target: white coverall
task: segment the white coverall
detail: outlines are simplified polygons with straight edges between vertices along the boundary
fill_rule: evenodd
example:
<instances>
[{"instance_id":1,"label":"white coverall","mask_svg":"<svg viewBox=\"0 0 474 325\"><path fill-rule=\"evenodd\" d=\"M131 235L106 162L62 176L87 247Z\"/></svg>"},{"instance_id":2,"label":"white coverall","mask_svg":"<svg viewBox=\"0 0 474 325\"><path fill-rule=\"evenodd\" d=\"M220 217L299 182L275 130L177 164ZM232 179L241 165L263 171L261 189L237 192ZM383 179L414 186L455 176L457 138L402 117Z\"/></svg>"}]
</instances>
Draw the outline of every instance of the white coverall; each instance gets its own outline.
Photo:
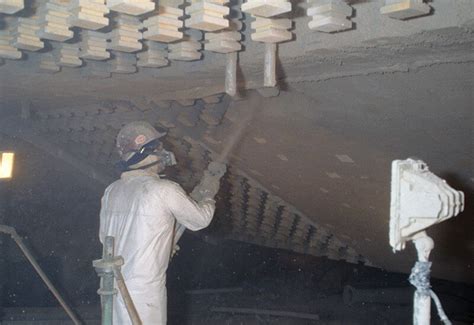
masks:
<instances>
[{"instance_id":1,"label":"white coverall","mask_svg":"<svg viewBox=\"0 0 474 325\"><path fill-rule=\"evenodd\" d=\"M102 201L100 216L100 242L104 242L105 236L115 236L115 254L123 257L125 262L121 269L127 286L143 324L148 325L165 325L167 319L166 272L170 258L170 254L172 249L173 231L183 226L193 231L199 230L208 226L212 219L215 208L215 202L210 198L197 203L188 196L180 185L168 180L160 179L158 175L142 170L134 170L122 174L120 179L111 184L105 191ZM119 293L114 299L113 320L114 325L132 324L121 297Z\"/></svg>"}]
</instances>

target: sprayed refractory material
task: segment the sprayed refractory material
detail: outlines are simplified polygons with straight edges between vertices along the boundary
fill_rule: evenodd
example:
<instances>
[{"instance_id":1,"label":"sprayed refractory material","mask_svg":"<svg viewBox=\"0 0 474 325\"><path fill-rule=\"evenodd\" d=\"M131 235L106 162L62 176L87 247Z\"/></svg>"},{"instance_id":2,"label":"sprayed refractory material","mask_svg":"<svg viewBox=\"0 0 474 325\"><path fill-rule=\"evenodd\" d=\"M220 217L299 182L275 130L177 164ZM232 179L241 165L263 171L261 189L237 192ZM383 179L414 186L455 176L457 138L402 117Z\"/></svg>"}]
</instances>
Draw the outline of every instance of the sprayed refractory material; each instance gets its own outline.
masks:
<instances>
[{"instance_id":1,"label":"sprayed refractory material","mask_svg":"<svg viewBox=\"0 0 474 325\"><path fill-rule=\"evenodd\" d=\"M222 183L222 189L219 200L229 213L225 215L225 224L231 227L228 238L271 247L290 249L297 252L319 256L327 256L332 259L350 261L348 262L371 264L346 243L338 238L327 228L316 223L280 198L272 194L251 178L231 166ZM161 121L165 119L168 110L154 109L140 110L130 104L119 102L110 102L106 104L85 106L77 108L50 110L41 110L39 119L31 122L31 130L60 147L64 148L78 160L83 160L94 164L96 170L103 170L110 180L114 179L111 166L118 159L114 143L117 132L124 123L135 120L147 120L162 128ZM182 134L187 128L180 127L169 130L164 146L173 151L180 162L177 167L175 179L189 191L198 182L212 155L198 139ZM180 111L181 107L172 107L171 111ZM199 118L194 128L201 128ZM188 108L198 111L197 106Z\"/></svg>"},{"instance_id":2,"label":"sprayed refractory material","mask_svg":"<svg viewBox=\"0 0 474 325\"><path fill-rule=\"evenodd\" d=\"M222 102L222 99L223 95L210 95L212 96L203 97L202 100L205 104L217 104Z\"/></svg>"},{"instance_id":3,"label":"sprayed refractory material","mask_svg":"<svg viewBox=\"0 0 474 325\"><path fill-rule=\"evenodd\" d=\"M40 29L39 18L36 16L29 18L18 18L11 23L13 40L12 41L12 45L16 48L29 51L38 51L44 47L44 44L37 35Z\"/></svg>"},{"instance_id":4,"label":"sprayed refractory material","mask_svg":"<svg viewBox=\"0 0 474 325\"><path fill-rule=\"evenodd\" d=\"M230 100L227 96L223 101L222 96L211 96L202 99L205 104L203 109L201 110L200 119L210 126L217 126L221 123L230 101Z\"/></svg>"},{"instance_id":5,"label":"sprayed refractory material","mask_svg":"<svg viewBox=\"0 0 474 325\"><path fill-rule=\"evenodd\" d=\"M124 52L136 52L142 50L142 34L140 30L142 29L142 24L140 20L136 17L131 16L123 14L119 14L114 19L116 26L109 34L110 43L108 48L112 50Z\"/></svg>"},{"instance_id":6,"label":"sprayed refractory material","mask_svg":"<svg viewBox=\"0 0 474 325\"><path fill-rule=\"evenodd\" d=\"M152 41L145 41L144 43L147 51L137 53L138 61L137 65L140 67L144 67L157 68L167 66L169 63L167 56L168 51L167 50L166 45L162 44Z\"/></svg>"},{"instance_id":7,"label":"sprayed refractory material","mask_svg":"<svg viewBox=\"0 0 474 325\"><path fill-rule=\"evenodd\" d=\"M229 15L229 7L225 6L228 0L196 0L191 3L191 5L185 8L186 14L190 16L185 22L186 27L206 31L215 31L224 29L229 27L229 21L223 17Z\"/></svg>"},{"instance_id":8,"label":"sprayed refractory material","mask_svg":"<svg viewBox=\"0 0 474 325\"><path fill-rule=\"evenodd\" d=\"M183 107L190 107L195 105L196 103L196 99L182 98L180 99L176 99L176 103Z\"/></svg>"},{"instance_id":9,"label":"sprayed refractory material","mask_svg":"<svg viewBox=\"0 0 474 325\"><path fill-rule=\"evenodd\" d=\"M83 30L81 33L81 46L80 44L81 52L81 57L85 59L94 60L105 60L110 58L110 54L107 50L107 42L108 34L95 31L87 30Z\"/></svg>"},{"instance_id":10,"label":"sprayed refractory material","mask_svg":"<svg viewBox=\"0 0 474 325\"><path fill-rule=\"evenodd\" d=\"M66 5L56 0L49 0L49 1L41 3L36 12L39 18L40 28L38 32L38 36L43 39L51 40L61 42L65 41L72 38L74 34L70 29L69 19L71 14Z\"/></svg>"},{"instance_id":11,"label":"sprayed refractory material","mask_svg":"<svg viewBox=\"0 0 474 325\"><path fill-rule=\"evenodd\" d=\"M353 24L349 17L352 17L353 9L346 1L340 0L307 0L308 4L307 15L313 19L308 23L308 27L312 30L329 33L344 31L353 28Z\"/></svg>"},{"instance_id":12,"label":"sprayed refractory material","mask_svg":"<svg viewBox=\"0 0 474 325\"><path fill-rule=\"evenodd\" d=\"M105 15L109 13L109 9L106 6L104 0L71 0L69 4L69 8L71 15L69 22L71 26L80 27L86 29L96 30L104 27L109 24L109 19Z\"/></svg>"},{"instance_id":13,"label":"sprayed refractory material","mask_svg":"<svg viewBox=\"0 0 474 325\"><path fill-rule=\"evenodd\" d=\"M178 30L183 27L183 21L179 19L183 14L183 10L169 6L162 5L158 7L158 11L156 15L153 15L143 21L143 26L145 30L143 34L144 39L167 43L182 39L183 33Z\"/></svg>"},{"instance_id":14,"label":"sprayed refractory material","mask_svg":"<svg viewBox=\"0 0 474 325\"><path fill-rule=\"evenodd\" d=\"M198 109L197 109L191 105L187 106L183 106L181 109L180 107L180 112L177 119L182 125L190 128L195 127L199 120L199 116L200 114Z\"/></svg>"},{"instance_id":15,"label":"sprayed refractory material","mask_svg":"<svg viewBox=\"0 0 474 325\"><path fill-rule=\"evenodd\" d=\"M11 14L17 13L19 11L24 9L24 0L0 0L0 13Z\"/></svg>"},{"instance_id":16,"label":"sprayed refractory material","mask_svg":"<svg viewBox=\"0 0 474 325\"><path fill-rule=\"evenodd\" d=\"M12 34L7 30L4 30L0 31L0 58L11 59L20 59L22 56L22 52L13 46L11 45L13 38Z\"/></svg>"},{"instance_id":17,"label":"sprayed refractory material","mask_svg":"<svg viewBox=\"0 0 474 325\"><path fill-rule=\"evenodd\" d=\"M229 200L234 234L240 240L266 246L289 249L302 253L323 256L338 260L343 259L351 263L367 262L361 255L338 239L322 226L310 222L306 217L289 207L285 202L263 190L255 183L248 178L237 175L231 171L226 179L227 184L230 188Z\"/></svg>"}]
</instances>

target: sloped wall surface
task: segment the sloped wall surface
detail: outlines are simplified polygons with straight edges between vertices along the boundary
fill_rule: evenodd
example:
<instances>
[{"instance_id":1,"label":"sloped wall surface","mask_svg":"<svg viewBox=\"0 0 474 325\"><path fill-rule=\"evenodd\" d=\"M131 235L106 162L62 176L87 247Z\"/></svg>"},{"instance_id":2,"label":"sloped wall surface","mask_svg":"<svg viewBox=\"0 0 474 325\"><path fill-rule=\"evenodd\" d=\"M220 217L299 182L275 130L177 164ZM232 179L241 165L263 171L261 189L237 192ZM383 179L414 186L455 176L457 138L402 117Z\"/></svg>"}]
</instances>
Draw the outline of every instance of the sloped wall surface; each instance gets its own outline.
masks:
<instances>
[{"instance_id":1,"label":"sloped wall surface","mask_svg":"<svg viewBox=\"0 0 474 325\"><path fill-rule=\"evenodd\" d=\"M465 192L468 199L473 192L472 145L472 63L436 65L413 72L376 74L335 79L320 83L308 82L291 83L277 98L263 98L255 92L247 92L245 100L237 101L220 96L210 104L200 100L191 102L117 101L104 101L89 105L62 107L35 107L29 119L12 118L2 125L3 131L23 138L71 165L102 187L116 177L112 165L117 159L114 150L114 136L125 122L146 119L167 132L166 145L176 153L179 164L167 176L178 181L189 191L198 181L208 162L220 153L242 119L251 116L243 136L229 157L229 170L219 194L219 213L210 235L236 239L273 247L289 248L294 251L383 267L390 270L408 272L415 257L412 249L393 255L388 244L389 179L391 160L416 156L425 160L434 172L447 179L452 186ZM429 230L437 244L433 255L435 276L472 282L469 257L472 252L470 205L465 212L453 220Z\"/></svg>"}]
</instances>

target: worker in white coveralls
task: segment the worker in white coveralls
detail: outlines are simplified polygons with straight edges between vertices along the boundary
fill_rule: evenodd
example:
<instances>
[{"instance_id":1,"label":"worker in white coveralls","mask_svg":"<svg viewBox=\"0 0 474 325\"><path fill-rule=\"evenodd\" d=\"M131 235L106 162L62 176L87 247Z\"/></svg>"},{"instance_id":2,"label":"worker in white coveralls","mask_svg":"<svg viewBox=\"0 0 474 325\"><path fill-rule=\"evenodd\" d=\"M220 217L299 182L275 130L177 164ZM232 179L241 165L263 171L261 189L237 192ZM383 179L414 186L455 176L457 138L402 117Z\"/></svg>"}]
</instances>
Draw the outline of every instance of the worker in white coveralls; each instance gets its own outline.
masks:
<instances>
[{"instance_id":1,"label":"worker in white coveralls","mask_svg":"<svg viewBox=\"0 0 474 325\"><path fill-rule=\"evenodd\" d=\"M100 241L103 243L106 236L113 236L115 240L115 254L123 257L125 262L121 269L130 294L143 324L158 325L167 323L167 314L166 271L175 245L186 228L195 231L205 228L211 223L215 209L214 197L218 191L220 179L226 171L225 165L220 163L211 163L200 182L189 197L179 184L161 178L158 174L167 167L176 163L172 153L163 149L160 138L165 134L161 134L147 122L133 122L124 126L120 131L117 138L117 147L122 160L120 164L123 171L120 179L108 186L104 193L100 215ZM119 325L130 324L131 322L121 296L117 294L114 299L113 323Z\"/></svg>"}]
</instances>

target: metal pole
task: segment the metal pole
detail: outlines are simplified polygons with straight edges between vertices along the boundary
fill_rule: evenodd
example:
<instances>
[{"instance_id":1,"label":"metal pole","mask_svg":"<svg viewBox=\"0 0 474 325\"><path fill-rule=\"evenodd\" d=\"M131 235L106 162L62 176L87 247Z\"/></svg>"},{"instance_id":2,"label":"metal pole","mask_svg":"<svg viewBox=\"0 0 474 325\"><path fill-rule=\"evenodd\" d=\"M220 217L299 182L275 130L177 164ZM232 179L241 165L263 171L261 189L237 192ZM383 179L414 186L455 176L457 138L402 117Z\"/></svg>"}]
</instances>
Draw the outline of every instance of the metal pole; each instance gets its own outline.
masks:
<instances>
[{"instance_id":1,"label":"metal pole","mask_svg":"<svg viewBox=\"0 0 474 325\"><path fill-rule=\"evenodd\" d=\"M429 276L429 272L431 264L429 261L429 256L434 246L433 240L427 235L424 230L412 238L418 254L418 261L415 265L410 276L410 281L417 289L414 295L414 312L413 319L414 325L430 325L431 311L431 301Z\"/></svg>"},{"instance_id":2,"label":"metal pole","mask_svg":"<svg viewBox=\"0 0 474 325\"><path fill-rule=\"evenodd\" d=\"M125 283L125 281L121 272L121 266L124 264L122 256L114 256L114 237L110 236L106 236L103 245L103 256L101 260L94 260L93 265L101 279L101 286L97 293L101 295L102 315L102 325L113 325L113 297L117 292L114 287L114 278L116 282L125 304L128 313L133 325L140 325L142 324L137 311L135 307Z\"/></svg>"},{"instance_id":3,"label":"metal pole","mask_svg":"<svg viewBox=\"0 0 474 325\"><path fill-rule=\"evenodd\" d=\"M414 316L413 320L415 325L430 325L431 311L431 296L417 290L414 295Z\"/></svg>"},{"instance_id":4,"label":"metal pole","mask_svg":"<svg viewBox=\"0 0 474 325\"><path fill-rule=\"evenodd\" d=\"M110 269L110 272L103 272L101 275L101 288L98 293L101 295L102 307L102 325L113 325L113 297L116 293L114 286L114 273ZM114 255L114 237L110 236L106 236L104 241L103 250L103 263L112 263Z\"/></svg>"},{"instance_id":5,"label":"metal pole","mask_svg":"<svg viewBox=\"0 0 474 325\"><path fill-rule=\"evenodd\" d=\"M265 47L264 68L264 87L275 87L277 83L276 76L276 61L277 43L265 43Z\"/></svg>"},{"instance_id":6,"label":"metal pole","mask_svg":"<svg viewBox=\"0 0 474 325\"><path fill-rule=\"evenodd\" d=\"M227 54L226 55L226 65L225 86L225 90L228 95L232 97L236 96L237 92L237 70L238 52L232 52Z\"/></svg>"},{"instance_id":7,"label":"metal pole","mask_svg":"<svg viewBox=\"0 0 474 325\"><path fill-rule=\"evenodd\" d=\"M72 310L67 304L56 289L47 276L36 261L29 250L23 242L21 238L13 227L6 226L4 225L0 225L0 232L3 232L9 234L21 250L30 263L51 292L74 323L75 324L82 324Z\"/></svg>"}]
</instances>

